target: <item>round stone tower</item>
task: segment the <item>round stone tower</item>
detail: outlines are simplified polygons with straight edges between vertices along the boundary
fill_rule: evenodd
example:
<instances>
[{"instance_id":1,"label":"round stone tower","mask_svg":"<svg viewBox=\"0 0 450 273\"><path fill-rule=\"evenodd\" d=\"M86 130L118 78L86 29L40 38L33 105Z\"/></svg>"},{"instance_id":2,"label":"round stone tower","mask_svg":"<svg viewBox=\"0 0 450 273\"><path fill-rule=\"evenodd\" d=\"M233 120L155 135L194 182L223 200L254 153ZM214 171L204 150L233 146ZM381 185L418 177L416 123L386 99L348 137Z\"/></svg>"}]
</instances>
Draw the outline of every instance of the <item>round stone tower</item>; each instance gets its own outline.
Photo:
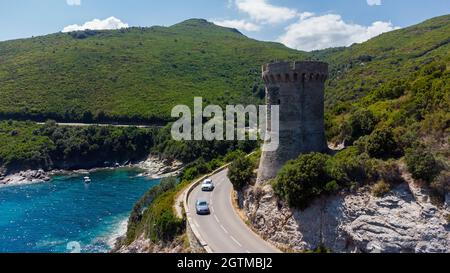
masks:
<instances>
[{"instance_id":1,"label":"round stone tower","mask_svg":"<svg viewBox=\"0 0 450 273\"><path fill-rule=\"evenodd\" d=\"M269 109L267 115L267 129L273 134L278 134L279 140L279 148L275 151L263 152L258 174L258 183L263 182L276 177L279 171L287 161L297 158L300 154L312 152L326 152L328 149L325 133L324 120L324 85L328 75L328 64L323 62L303 61L294 63L284 62L279 62L267 64L262 67L262 76L266 86L266 96L267 104ZM271 119L270 107L274 105L279 105L279 132L272 132L270 119Z\"/></svg>"}]
</instances>

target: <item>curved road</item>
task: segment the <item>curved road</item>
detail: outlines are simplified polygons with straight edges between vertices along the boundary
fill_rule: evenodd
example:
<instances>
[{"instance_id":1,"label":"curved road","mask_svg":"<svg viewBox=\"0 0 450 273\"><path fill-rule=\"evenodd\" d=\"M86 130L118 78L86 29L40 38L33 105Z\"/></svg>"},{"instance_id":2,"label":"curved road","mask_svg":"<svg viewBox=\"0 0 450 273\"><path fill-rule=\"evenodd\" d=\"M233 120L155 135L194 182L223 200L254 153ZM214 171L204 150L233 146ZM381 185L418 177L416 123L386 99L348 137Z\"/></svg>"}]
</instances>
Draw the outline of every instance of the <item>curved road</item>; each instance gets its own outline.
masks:
<instances>
[{"instance_id":1,"label":"curved road","mask_svg":"<svg viewBox=\"0 0 450 273\"><path fill-rule=\"evenodd\" d=\"M269 244L253 232L240 218L233 207L231 199L232 185L227 176L227 170L225 170L211 177L214 182L216 187L213 192L201 192L201 185L197 186L190 194L188 200L189 211L192 218L190 225L195 225L203 239L214 253L276 253L280 251ZM200 216L196 214L195 204L198 199L203 199L208 201L210 205L211 214L206 216Z\"/></svg>"},{"instance_id":2,"label":"curved road","mask_svg":"<svg viewBox=\"0 0 450 273\"><path fill-rule=\"evenodd\" d=\"M139 125L127 124L107 123L64 123L58 122L56 123L58 126L77 127L88 127L92 126L107 127L111 126L112 127L128 127L147 128L162 128L165 126L155 125ZM45 125L47 123L43 122L37 122L37 124L41 125Z\"/></svg>"}]
</instances>

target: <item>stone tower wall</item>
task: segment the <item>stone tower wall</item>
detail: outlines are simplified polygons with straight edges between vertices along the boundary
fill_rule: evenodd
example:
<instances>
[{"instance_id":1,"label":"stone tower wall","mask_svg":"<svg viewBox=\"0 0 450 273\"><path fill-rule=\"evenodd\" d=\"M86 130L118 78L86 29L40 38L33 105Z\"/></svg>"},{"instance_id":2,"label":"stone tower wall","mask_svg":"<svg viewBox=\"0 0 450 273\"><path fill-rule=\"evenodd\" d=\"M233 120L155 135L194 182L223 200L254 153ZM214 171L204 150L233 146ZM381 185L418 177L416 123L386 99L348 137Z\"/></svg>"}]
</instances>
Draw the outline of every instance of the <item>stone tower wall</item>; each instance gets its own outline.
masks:
<instances>
[{"instance_id":1,"label":"stone tower wall","mask_svg":"<svg viewBox=\"0 0 450 273\"><path fill-rule=\"evenodd\" d=\"M301 153L316 152L325 152L328 148L325 136L324 117L324 85L328 75L328 64L321 62L296 62L294 63L284 62L265 64L262 69L262 76L266 86L266 96L268 106L275 105L280 105L279 137L280 143L278 150L273 152L263 152L260 165L258 177L258 182L263 182L276 177L279 170L287 161L297 158ZM268 119L272 116L269 110ZM270 121L268 121L268 127L270 131Z\"/></svg>"}]
</instances>

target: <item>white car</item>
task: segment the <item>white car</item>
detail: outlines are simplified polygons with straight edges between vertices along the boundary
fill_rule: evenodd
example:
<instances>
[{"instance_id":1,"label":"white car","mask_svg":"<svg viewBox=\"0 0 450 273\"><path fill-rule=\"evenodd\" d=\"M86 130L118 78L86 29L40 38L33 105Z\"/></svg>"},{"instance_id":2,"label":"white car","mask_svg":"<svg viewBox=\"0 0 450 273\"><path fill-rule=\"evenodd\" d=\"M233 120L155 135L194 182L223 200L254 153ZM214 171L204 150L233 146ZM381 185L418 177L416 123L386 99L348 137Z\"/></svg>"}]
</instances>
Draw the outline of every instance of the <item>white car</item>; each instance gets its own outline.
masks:
<instances>
[{"instance_id":1,"label":"white car","mask_svg":"<svg viewBox=\"0 0 450 273\"><path fill-rule=\"evenodd\" d=\"M209 215L210 213L209 205L207 201L203 200L198 200L196 203L196 210L198 215Z\"/></svg>"},{"instance_id":2,"label":"white car","mask_svg":"<svg viewBox=\"0 0 450 273\"><path fill-rule=\"evenodd\" d=\"M208 179L204 180L201 187L202 191L213 191L215 187L213 181L211 179Z\"/></svg>"}]
</instances>

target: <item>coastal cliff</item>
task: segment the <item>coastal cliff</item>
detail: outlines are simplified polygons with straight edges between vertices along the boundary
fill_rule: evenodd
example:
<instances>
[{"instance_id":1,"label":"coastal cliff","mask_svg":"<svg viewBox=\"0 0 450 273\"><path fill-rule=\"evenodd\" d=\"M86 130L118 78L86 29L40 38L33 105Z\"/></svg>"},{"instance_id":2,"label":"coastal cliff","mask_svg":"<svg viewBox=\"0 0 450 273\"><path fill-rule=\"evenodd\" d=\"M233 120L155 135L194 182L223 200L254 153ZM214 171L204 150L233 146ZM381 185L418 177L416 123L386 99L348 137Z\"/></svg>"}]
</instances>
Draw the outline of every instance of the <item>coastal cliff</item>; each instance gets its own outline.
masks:
<instances>
[{"instance_id":1,"label":"coastal cliff","mask_svg":"<svg viewBox=\"0 0 450 273\"><path fill-rule=\"evenodd\" d=\"M398 185L389 193L382 197L374 197L368 188L362 188L354 192L347 192L332 196L325 196L315 200L308 208L302 211L289 208L286 204L278 199L269 184L263 187L252 186L243 191L243 209L253 228L265 239L287 251L300 252L325 247L333 252L342 253L354 252L359 253L450 253L450 226L448 219L450 204L450 199L448 195L445 204L436 205L431 202L427 191L417 186L415 182L409 181Z\"/></svg>"},{"instance_id":2,"label":"coastal cliff","mask_svg":"<svg viewBox=\"0 0 450 273\"><path fill-rule=\"evenodd\" d=\"M154 243L149 239L144 236L146 235L141 235L141 236L128 245L123 245L118 241L116 248L111 252L116 253L185 253L189 252L189 247L185 240L183 236L180 236L169 242L162 243Z\"/></svg>"}]
</instances>

